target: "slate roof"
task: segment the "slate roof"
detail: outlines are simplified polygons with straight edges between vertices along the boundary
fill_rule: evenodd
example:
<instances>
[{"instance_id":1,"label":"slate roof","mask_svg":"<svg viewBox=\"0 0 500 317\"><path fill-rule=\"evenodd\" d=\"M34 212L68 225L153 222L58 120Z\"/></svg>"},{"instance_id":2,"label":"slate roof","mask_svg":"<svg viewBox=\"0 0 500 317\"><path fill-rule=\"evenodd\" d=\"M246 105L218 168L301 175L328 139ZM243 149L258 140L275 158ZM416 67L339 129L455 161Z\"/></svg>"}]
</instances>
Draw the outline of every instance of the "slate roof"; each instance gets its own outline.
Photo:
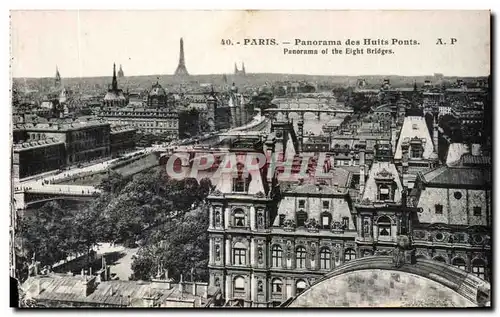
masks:
<instances>
[{"instance_id":1,"label":"slate roof","mask_svg":"<svg viewBox=\"0 0 500 317\"><path fill-rule=\"evenodd\" d=\"M470 186L475 186L479 187L491 185L492 176L491 173L491 169L487 167L474 167L458 165L456 166L442 166L422 174L423 180L427 186L438 185Z\"/></svg>"}]
</instances>

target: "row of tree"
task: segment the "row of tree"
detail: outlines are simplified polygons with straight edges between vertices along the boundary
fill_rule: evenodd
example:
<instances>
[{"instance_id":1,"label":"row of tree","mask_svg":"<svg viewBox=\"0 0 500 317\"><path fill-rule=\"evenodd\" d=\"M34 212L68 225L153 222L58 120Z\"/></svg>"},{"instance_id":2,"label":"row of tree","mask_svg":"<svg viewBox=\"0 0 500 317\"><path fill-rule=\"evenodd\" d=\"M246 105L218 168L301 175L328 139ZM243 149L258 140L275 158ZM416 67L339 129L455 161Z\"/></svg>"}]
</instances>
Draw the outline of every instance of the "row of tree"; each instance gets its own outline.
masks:
<instances>
[{"instance_id":1,"label":"row of tree","mask_svg":"<svg viewBox=\"0 0 500 317\"><path fill-rule=\"evenodd\" d=\"M206 254L199 251L203 247L201 238L208 228L207 217L201 215L206 209L204 200L212 188L210 180L204 179L199 182L195 179L190 178L179 180L169 178L164 169L156 168L137 175L131 179L126 179L117 173L113 173L100 184L101 194L94 200L78 210L67 208L56 202L49 202L39 209L32 215L21 218L17 235L19 249L18 258L22 265L20 275L27 273L27 266L33 257L43 265L51 265L76 253L88 253L99 242L121 243L127 246L141 245L146 251L152 246L158 246L158 241L163 241L162 248L166 250L158 256L169 258L171 262L164 261L165 265L178 263L171 272L184 272L184 257L194 257L190 263L199 263L205 260ZM186 249L187 254L181 251L192 243L199 250L193 253ZM138 278L146 278L140 264L136 264ZM184 224L175 218L185 219L188 226ZM175 256L169 255L170 249L175 250ZM156 261L156 259L149 259L146 261Z\"/></svg>"}]
</instances>

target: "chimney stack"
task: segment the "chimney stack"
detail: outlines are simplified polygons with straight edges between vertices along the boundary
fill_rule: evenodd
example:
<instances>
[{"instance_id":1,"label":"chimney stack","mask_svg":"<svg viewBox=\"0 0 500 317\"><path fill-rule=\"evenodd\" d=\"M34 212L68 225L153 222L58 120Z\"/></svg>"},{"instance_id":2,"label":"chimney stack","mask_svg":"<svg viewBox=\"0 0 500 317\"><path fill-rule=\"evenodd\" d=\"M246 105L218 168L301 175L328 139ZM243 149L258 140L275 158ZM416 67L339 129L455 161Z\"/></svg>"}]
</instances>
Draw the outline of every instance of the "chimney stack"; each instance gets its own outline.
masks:
<instances>
[{"instance_id":1,"label":"chimney stack","mask_svg":"<svg viewBox=\"0 0 500 317\"><path fill-rule=\"evenodd\" d=\"M366 146L364 141L363 140L360 144L359 156L360 176L359 186L360 194L362 195L364 190L365 184L365 146Z\"/></svg>"},{"instance_id":2,"label":"chimney stack","mask_svg":"<svg viewBox=\"0 0 500 317\"><path fill-rule=\"evenodd\" d=\"M475 143L471 145L471 154L474 156L480 156L481 154L481 146L482 145L478 144Z\"/></svg>"},{"instance_id":3,"label":"chimney stack","mask_svg":"<svg viewBox=\"0 0 500 317\"><path fill-rule=\"evenodd\" d=\"M179 291L181 295L181 297L184 291L183 278L182 273L180 276L179 287Z\"/></svg>"}]
</instances>

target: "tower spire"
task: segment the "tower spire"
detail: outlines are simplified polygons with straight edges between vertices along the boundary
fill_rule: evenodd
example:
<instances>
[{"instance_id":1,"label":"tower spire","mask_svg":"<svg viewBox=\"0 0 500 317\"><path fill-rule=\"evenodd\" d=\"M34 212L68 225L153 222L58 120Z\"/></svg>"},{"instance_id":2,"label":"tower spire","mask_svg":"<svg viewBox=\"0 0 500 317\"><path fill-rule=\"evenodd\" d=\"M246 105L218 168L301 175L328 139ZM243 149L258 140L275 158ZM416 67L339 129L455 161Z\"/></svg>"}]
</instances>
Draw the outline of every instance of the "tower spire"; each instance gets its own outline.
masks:
<instances>
[{"instance_id":1,"label":"tower spire","mask_svg":"<svg viewBox=\"0 0 500 317\"><path fill-rule=\"evenodd\" d=\"M116 65L114 62L113 67L113 74L112 85L112 89L116 91L118 88L116 73Z\"/></svg>"},{"instance_id":2,"label":"tower spire","mask_svg":"<svg viewBox=\"0 0 500 317\"><path fill-rule=\"evenodd\" d=\"M245 65L243 61L242 64L242 72L244 76L246 73L245 69Z\"/></svg>"},{"instance_id":3,"label":"tower spire","mask_svg":"<svg viewBox=\"0 0 500 317\"><path fill-rule=\"evenodd\" d=\"M185 62L184 51L183 38L180 38L180 48L179 59L179 63L175 72L175 75L178 76L185 76L189 75L186 67Z\"/></svg>"},{"instance_id":4,"label":"tower spire","mask_svg":"<svg viewBox=\"0 0 500 317\"><path fill-rule=\"evenodd\" d=\"M61 78L58 68L57 64L56 66L56 70L55 81L56 86L58 86L61 82Z\"/></svg>"}]
</instances>

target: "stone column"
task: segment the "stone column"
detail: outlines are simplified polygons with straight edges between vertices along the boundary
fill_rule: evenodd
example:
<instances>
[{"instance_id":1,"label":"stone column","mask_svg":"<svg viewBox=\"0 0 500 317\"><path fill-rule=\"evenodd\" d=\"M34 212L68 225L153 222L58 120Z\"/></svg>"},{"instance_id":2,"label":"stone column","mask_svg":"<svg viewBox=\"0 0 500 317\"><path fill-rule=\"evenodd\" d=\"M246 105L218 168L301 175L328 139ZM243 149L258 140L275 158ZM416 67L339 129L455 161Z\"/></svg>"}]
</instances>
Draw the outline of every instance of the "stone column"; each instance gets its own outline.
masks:
<instances>
[{"instance_id":1,"label":"stone column","mask_svg":"<svg viewBox=\"0 0 500 317\"><path fill-rule=\"evenodd\" d=\"M257 283L255 275L252 273L251 272L250 278L251 282L251 286L250 291L251 295L250 298L252 302L256 302L257 300Z\"/></svg>"},{"instance_id":2,"label":"stone column","mask_svg":"<svg viewBox=\"0 0 500 317\"><path fill-rule=\"evenodd\" d=\"M232 276L230 275L226 275L226 290L225 292L226 296L226 300L231 299L232 299L233 296L232 291Z\"/></svg>"},{"instance_id":3,"label":"stone column","mask_svg":"<svg viewBox=\"0 0 500 317\"><path fill-rule=\"evenodd\" d=\"M213 206L210 206L209 209L209 228L214 228L214 210Z\"/></svg>"},{"instance_id":4,"label":"stone column","mask_svg":"<svg viewBox=\"0 0 500 317\"><path fill-rule=\"evenodd\" d=\"M225 207L224 218L224 228L227 229L229 228L230 223L229 219L230 221L230 209L228 206L226 209Z\"/></svg>"},{"instance_id":5,"label":"stone column","mask_svg":"<svg viewBox=\"0 0 500 317\"><path fill-rule=\"evenodd\" d=\"M256 230L256 214L255 207L253 206L251 206L249 212L250 229L253 231Z\"/></svg>"},{"instance_id":6,"label":"stone column","mask_svg":"<svg viewBox=\"0 0 500 317\"><path fill-rule=\"evenodd\" d=\"M255 267L256 265L256 258L257 252L255 250L255 242L253 238L252 238L250 242L250 250L249 254L250 258L250 263L252 267Z\"/></svg>"},{"instance_id":7,"label":"stone column","mask_svg":"<svg viewBox=\"0 0 500 317\"><path fill-rule=\"evenodd\" d=\"M214 251L214 242L212 238L210 238L209 241L209 264L212 265L213 265L215 261L214 260L215 256Z\"/></svg>"},{"instance_id":8,"label":"stone column","mask_svg":"<svg viewBox=\"0 0 500 317\"><path fill-rule=\"evenodd\" d=\"M231 242L229 238L226 238L225 245L226 243L225 261L226 265L229 266L231 265L231 248L230 244Z\"/></svg>"}]
</instances>

